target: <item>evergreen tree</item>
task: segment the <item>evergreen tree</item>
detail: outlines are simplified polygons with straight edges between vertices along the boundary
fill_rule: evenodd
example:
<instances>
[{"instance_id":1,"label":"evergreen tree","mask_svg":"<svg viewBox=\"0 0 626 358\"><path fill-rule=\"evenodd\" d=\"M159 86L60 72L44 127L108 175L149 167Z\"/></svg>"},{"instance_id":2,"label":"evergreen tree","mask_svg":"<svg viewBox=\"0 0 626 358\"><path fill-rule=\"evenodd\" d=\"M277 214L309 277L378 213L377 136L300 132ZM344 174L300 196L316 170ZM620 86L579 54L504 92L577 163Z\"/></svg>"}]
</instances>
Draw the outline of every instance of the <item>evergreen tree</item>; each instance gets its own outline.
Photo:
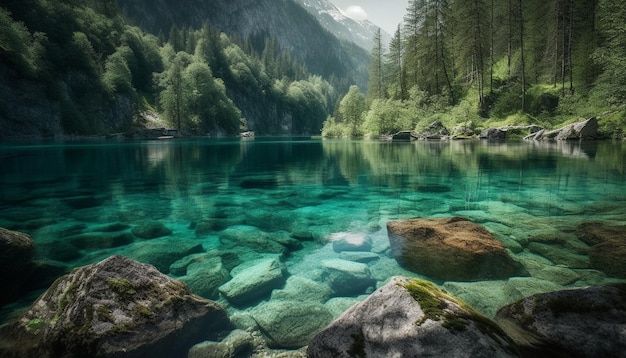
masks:
<instances>
[{"instance_id":1,"label":"evergreen tree","mask_svg":"<svg viewBox=\"0 0 626 358\"><path fill-rule=\"evenodd\" d=\"M381 29L379 27L375 33L373 42L374 44L370 57L369 78L367 93L369 99L377 99L385 97L383 67L383 60L385 55L382 43Z\"/></svg>"}]
</instances>

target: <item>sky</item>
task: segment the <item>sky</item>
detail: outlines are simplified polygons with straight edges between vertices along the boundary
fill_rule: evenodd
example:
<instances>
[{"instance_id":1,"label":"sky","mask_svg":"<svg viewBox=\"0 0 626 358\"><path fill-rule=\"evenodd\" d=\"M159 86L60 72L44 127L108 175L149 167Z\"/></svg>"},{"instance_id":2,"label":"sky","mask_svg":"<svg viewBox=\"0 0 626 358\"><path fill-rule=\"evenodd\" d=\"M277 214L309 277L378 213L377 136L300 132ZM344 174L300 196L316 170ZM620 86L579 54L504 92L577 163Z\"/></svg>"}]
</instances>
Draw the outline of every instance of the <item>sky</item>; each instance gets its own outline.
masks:
<instances>
[{"instance_id":1,"label":"sky","mask_svg":"<svg viewBox=\"0 0 626 358\"><path fill-rule=\"evenodd\" d=\"M391 35L396 31L397 27L402 21L408 5L408 0L330 0L336 5L348 16L358 20L369 20L383 29Z\"/></svg>"}]
</instances>

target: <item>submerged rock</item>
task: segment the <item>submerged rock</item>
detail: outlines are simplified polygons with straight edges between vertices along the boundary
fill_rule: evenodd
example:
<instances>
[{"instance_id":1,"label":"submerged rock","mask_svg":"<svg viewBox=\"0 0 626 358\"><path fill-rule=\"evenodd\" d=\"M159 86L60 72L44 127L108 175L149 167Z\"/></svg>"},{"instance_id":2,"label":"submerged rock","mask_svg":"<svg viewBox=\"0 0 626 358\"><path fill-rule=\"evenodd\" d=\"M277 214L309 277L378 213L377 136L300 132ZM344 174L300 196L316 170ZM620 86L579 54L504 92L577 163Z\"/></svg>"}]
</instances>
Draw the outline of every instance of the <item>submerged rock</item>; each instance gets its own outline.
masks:
<instances>
[{"instance_id":1,"label":"submerged rock","mask_svg":"<svg viewBox=\"0 0 626 358\"><path fill-rule=\"evenodd\" d=\"M517 355L512 350L513 342L497 325L474 311L459 300L443 292L427 281L416 280L400 277L393 277L390 282L377 290L365 300L353 306L321 332L310 342L307 351L308 357L317 358L336 357L413 357L417 356L456 357L507 357Z\"/></svg>"},{"instance_id":2,"label":"submerged rock","mask_svg":"<svg viewBox=\"0 0 626 358\"><path fill-rule=\"evenodd\" d=\"M228 281L231 277L228 270L224 266L221 259L218 255L217 257L213 257L202 262L197 262L192 264L187 267L187 272L186 276L180 278L181 281L187 284L190 289L193 293L208 299L217 299L219 294L218 289L221 285Z\"/></svg>"},{"instance_id":3,"label":"submerged rock","mask_svg":"<svg viewBox=\"0 0 626 358\"><path fill-rule=\"evenodd\" d=\"M602 271L611 276L626 279L626 226L612 225L600 222L588 222L579 225L576 232L579 239L587 244L591 246L588 253L591 267Z\"/></svg>"},{"instance_id":4,"label":"submerged rock","mask_svg":"<svg viewBox=\"0 0 626 358\"><path fill-rule=\"evenodd\" d=\"M510 257L503 245L486 229L463 218L457 217L450 218L424 219L416 219L387 222L388 234L393 256L401 266L412 271L439 280L464 281L505 278L527 274L522 265Z\"/></svg>"},{"instance_id":5,"label":"submerged rock","mask_svg":"<svg viewBox=\"0 0 626 358\"><path fill-rule=\"evenodd\" d=\"M131 231L133 235L143 239L153 239L165 236L168 236L172 234L172 230L166 227L163 223L155 221L144 221L133 227Z\"/></svg>"},{"instance_id":6,"label":"submerged rock","mask_svg":"<svg viewBox=\"0 0 626 358\"><path fill-rule=\"evenodd\" d=\"M16 298L20 290L28 279L30 274L34 268L32 260L35 250L34 242L29 235L19 232L13 231L0 227L0 285L1 289L0 298L0 306Z\"/></svg>"},{"instance_id":7,"label":"submerged rock","mask_svg":"<svg viewBox=\"0 0 626 358\"><path fill-rule=\"evenodd\" d=\"M266 340L269 347L274 348L299 348L306 345L316 334L332 321L332 316L325 306L320 303L311 302L291 301L273 300L255 307L250 313L258 325Z\"/></svg>"},{"instance_id":8,"label":"submerged rock","mask_svg":"<svg viewBox=\"0 0 626 358\"><path fill-rule=\"evenodd\" d=\"M154 267L117 255L95 264L79 268L55 282L30 308L22 317L3 332L6 341L0 343L0 356L31 357L184 357L193 344L210 338L220 331L229 330L231 325L224 310L217 304L193 295L185 285L158 272Z\"/></svg>"},{"instance_id":9,"label":"submerged rock","mask_svg":"<svg viewBox=\"0 0 626 358\"><path fill-rule=\"evenodd\" d=\"M496 320L500 325L518 344L527 356L580 357L623 357L626 350L626 293L626 285L595 287L558 291L530 296L500 309L496 316Z\"/></svg>"},{"instance_id":10,"label":"submerged rock","mask_svg":"<svg viewBox=\"0 0 626 358\"><path fill-rule=\"evenodd\" d=\"M242 330L236 329L229 334L226 338L219 342L213 341L207 341L194 345L190 350L187 356L189 358L220 358L243 357L249 357L254 347L254 337L249 333Z\"/></svg>"},{"instance_id":11,"label":"submerged rock","mask_svg":"<svg viewBox=\"0 0 626 358\"><path fill-rule=\"evenodd\" d=\"M370 236L364 233L352 233L344 232L342 233L335 233L330 236L330 241L332 242L333 250L338 253L346 251L371 251L373 242Z\"/></svg>"},{"instance_id":12,"label":"submerged rock","mask_svg":"<svg viewBox=\"0 0 626 358\"><path fill-rule=\"evenodd\" d=\"M269 294L274 289L281 287L285 283L284 266L275 258L263 259L244 269L236 273L230 272L236 275L229 281L219 287L219 292L231 303L237 305L242 305L259 299Z\"/></svg>"},{"instance_id":13,"label":"submerged rock","mask_svg":"<svg viewBox=\"0 0 626 358\"><path fill-rule=\"evenodd\" d=\"M322 267L324 271L323 277L336 295L343 296L348 296L362 294L369 288L375 286L376 281L372 276L370 270L366 264L339 259L332 259L322 261Z\"/></svg>"},{"instance_id":14,"label":"submerged rock","mask_svg":"<svg viewBox=\"0 0 626 358\"><path fill-rule=\"evenodd\" d=\"M203 245L196 241L184 239L161 238L148 241L140 241L133 244L124 250L124 255L141 262L153 265L161 272L167 274L171 265L178 260L191 254L200 253L204 251Z\"/></svg>"}]
</instances>

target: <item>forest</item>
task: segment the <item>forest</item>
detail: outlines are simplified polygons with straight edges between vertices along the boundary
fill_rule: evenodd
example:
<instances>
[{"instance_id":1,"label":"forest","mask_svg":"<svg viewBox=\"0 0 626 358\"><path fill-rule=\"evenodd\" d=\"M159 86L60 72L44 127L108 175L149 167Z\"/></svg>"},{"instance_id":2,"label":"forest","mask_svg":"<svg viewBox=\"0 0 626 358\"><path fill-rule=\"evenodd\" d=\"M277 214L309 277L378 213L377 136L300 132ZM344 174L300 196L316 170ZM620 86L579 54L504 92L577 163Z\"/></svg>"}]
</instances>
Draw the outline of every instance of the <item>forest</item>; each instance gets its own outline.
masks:
<instances>
[{"instance_id":1,"label":"forest","mask_svg":"<svg viewBox=\"0 0 626 358\"><path fill-rule=\"evenodd\" d=\"M128 24L121 14L115 1L67 0L11 0L0 5L0 75L2 79L2 91L10 94L0 105L0 123L4 128L15 116L10 109L10 98L28 103L28 98L34 98L37 104L44 102L42 112L58 112L63 132L70 135L89 135L128 131L145 125L137 114L147 111L161 115L170 126L190 135L229 136L252 128L266 134L300 134L319 133L322 123L333 110L337 97L335 86L341 89L340 79L327 79L311 73L303 63L281 48L275 35L259 34L243 39L235 35L228 36L207 23L197 29L173 25L168 33L151 34ZM253 118L247 119L242 111L250 112ZM43 136L57 134L44 132ZM44 128L46 123L36 123Z\"/></svg>"},{"instance_id":2,"label":"forest","mask_svg":"<svg viewBox=\"0 0 626 358\"><path fill-rule=\"evenodd\" d=\"M622 137L626 128L626 27L626 3L614 0L518 0L496 1L410 0L403 24L399 26L388 48L383 47L379 33L374 35L367 89L352 87L339 103L333 116L324 123L323 135L329 137L378 136L404 130L418 131L438 119L447 127L460 131L491 126L533 124L551 128L594 116L599 118L601 129L606 136Z\"/></svg>"},{"instance_id":3,"label":"forest","mask_svg":"<svg viewBox=\"0 0 626 358\"><path fill-rule=\"evenodd\" d=\"M169 31L149 32L130 23L120 10L120 0L6 0L0 7L0 136L100 135L128 131L146 126L144 112L155 113L165 119L170 127L191 135L228 136L250 129L266 135L320 135L327 137L376 137L402 130L419 130L439 119L447 128L472 129L503 125L537 124L548 129L593 116L598 117L603 134L622 138L626 129L626 28L626 5L616 0L518 0L494 1L412 0L389 46L384 46L379 33L373 35L367 84L361 78L360 60L348 63L344 54L360 55L350 49L342 55L330 55L329 46L340 46L328 32L315 32L314 19L303 9L280 2L299 23L309 24L296 40L302 43L312 37L317 47L307 52L318 57L303 58L301 53L281 45L288 34L263 29L244 35L224 32L207 22L200 26L172 23ZM160 18L157 9L144 4L133 18ZM202 5L218 9L238 4L218 1ZM280 3L266 2L263 6L276 6ZM319 54L329 53L324 61ZM272 19L274 23L288 20Z\"/></svg>"}]
</instances>

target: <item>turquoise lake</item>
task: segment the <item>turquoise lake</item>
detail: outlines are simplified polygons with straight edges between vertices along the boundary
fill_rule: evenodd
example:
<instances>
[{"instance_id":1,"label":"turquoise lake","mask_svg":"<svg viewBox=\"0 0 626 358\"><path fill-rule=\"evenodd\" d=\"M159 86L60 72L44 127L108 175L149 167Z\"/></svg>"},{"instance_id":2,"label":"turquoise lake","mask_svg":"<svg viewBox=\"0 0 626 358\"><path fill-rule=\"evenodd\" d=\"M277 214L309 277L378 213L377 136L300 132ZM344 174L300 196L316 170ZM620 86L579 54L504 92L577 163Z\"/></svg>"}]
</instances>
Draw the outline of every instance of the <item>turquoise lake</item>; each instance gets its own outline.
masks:
<instances>
[{"instance_id":1,"label":"turquoise lake","mask_svg":"<svg viewBox=\"0 0 626 358\"><path fill-rule=\"evenodd\" d=\"M530 277L495 281L463 282L435 282L490 317L500 307L529 294L566 288L610 283L621 280L592 267L587 254L588 247L574 235L579 224L596 220L613 225L626 225L626 142L554 143L454 141L436 142L387 142L288 138L255 140L227 139L120 142L8 143L0 144L0 227L31 234L36 246L36 260L46 262L58 272L99 261L113 254L121 254L156 266L163 272L188 283L194 292L222 303L233 317L240 317L270 300L317 301L335 317L396 274L429 279L401 268L390 255L385 222L398 219L462 216L489 229L530 273ZM233 306L215 291L229 276L208 287L184 268L198 256L212 253L222 258L230 276L263 257L277 257L284 266L286 283L248 304ZM332 237L351 235L368 235L373 242L366 264L376 284L358 291L322 296L310 288L324 283L322 261L332 259L350 260L355 257L332 250ZM2 317L6 319L28 305L45 289L40 287L24 293L21 299L4 307ZM169 232L152 239L138 238L134 229L147 222L162 224Z\"/></svg>"}]
</instances>

